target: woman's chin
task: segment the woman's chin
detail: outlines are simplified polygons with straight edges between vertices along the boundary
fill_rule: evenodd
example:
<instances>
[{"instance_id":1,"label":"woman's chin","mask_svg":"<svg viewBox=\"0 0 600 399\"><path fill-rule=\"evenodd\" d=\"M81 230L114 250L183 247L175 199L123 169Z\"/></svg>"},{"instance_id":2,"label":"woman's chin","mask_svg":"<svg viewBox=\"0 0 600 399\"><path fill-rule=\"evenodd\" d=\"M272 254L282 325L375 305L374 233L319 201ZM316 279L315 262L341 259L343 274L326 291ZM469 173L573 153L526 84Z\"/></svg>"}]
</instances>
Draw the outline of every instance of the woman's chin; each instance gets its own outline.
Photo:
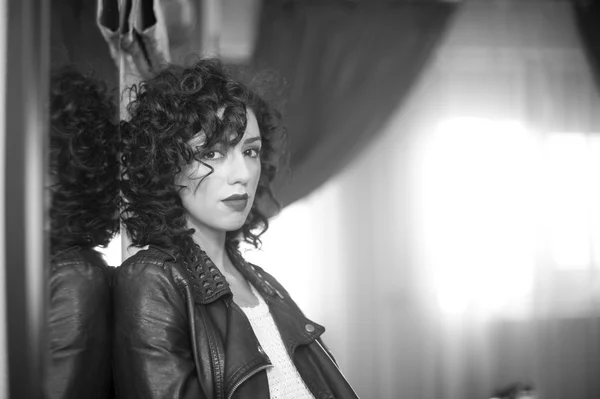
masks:
<instances>
[{"instance_id":1,"label":"woman's chin","mask_svg":"<svg viewBox=\"0 0 600 399\"><path fill-rule=\"evenodd\" d=\"M245 218L240 218L237 220L230 220L222 224L222 230L224 230L228 232L233 231L240 230L238 229L242 228L246 220Z\"/></svg>"}]
</instances>

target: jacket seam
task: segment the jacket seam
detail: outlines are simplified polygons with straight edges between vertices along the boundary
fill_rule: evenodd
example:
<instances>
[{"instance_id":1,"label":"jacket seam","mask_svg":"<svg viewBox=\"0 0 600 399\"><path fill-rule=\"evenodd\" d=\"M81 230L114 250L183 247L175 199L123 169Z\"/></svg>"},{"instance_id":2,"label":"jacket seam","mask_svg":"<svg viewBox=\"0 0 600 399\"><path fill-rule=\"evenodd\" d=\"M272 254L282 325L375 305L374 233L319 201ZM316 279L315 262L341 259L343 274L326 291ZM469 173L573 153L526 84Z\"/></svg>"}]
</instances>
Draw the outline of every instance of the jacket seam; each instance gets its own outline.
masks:
<instances>
[{"instance_id":1,"label":"jacket seam","mask_svg":"<svg viewBox=\"0 0 600 399\"><path fill-rule=\"evenodd\" d=\"M89 266L102 270L106 267L111 267L104 263L106 262L104 260L100 255L98 258L103 264L99 266L96 262L90 261L87 257L80 253L72 253L65 252L51 256L50 262L51 262L54 268L58 269L67 266L78 266L83 264ZM80 249L79 247L75 247L71 249Z\"/></svg>"},{"instance_id":2,"label":"jacket seam","mask_svg":"<svg viewBox=\"0 0 600 399\"><path fill-rule=\"evenodd\" d=\"M104 270L104 266L100 266L89 261L85 260L81 262L77 260L70 260L66 261L55 262L53 266L57 269L60 269L64 267L75 266L81 266L82 264L102 271ZM105 267L109 267L111 266L107 266Z\"/></svg>"},{"instance_id":3,"label":"jacket seam","mask_svg":"<svg viewBox=\"0 0 600 399\"><path fill-rule=\"evenodd\" d=\"M171 258L168 257L162 252L152 248L148 248L127 259L123 263L121 267L125 266L149 264L158 266L163 267Z\"/></svg>"},{"instance_id":4,"label":"jacket seam","mask_svg":"<svg viewBox=\"0 0 600 399\"><path fill-rule=\"evenodd\" d=\"M130 267L136 265L154 265L163 267L166 262L166 260L157 260L150 257L141 257L128 262L130 258L123 263L122 267L126 266Z\"/></svg>"}]
</instances>

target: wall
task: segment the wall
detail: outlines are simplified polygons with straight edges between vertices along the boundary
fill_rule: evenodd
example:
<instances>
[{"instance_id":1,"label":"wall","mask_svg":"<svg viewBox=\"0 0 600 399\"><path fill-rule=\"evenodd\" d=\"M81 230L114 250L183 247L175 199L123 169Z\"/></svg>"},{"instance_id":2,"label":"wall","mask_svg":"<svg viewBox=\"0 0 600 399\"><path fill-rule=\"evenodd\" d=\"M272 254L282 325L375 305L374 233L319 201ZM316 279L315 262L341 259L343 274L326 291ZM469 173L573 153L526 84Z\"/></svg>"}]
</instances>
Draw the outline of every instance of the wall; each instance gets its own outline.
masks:
<instances>
[{"instance_id":1,"label":"wall","mask_svg":"<svg viewBox=\"0 0 600 399\"><path fill-rule=\"evenodd\" d=\"M4 196L5 156L5 137L6 131L5 122L5 97L6 59L7 13L7 1L0 1L0 94L0 130L0 258L2 261L0 263L0 398L5 398L7 393L7 363L6 336L5 269L4 261L5 257L5 251L4 247L5 239Z\"/></svg>"}]
</instances>

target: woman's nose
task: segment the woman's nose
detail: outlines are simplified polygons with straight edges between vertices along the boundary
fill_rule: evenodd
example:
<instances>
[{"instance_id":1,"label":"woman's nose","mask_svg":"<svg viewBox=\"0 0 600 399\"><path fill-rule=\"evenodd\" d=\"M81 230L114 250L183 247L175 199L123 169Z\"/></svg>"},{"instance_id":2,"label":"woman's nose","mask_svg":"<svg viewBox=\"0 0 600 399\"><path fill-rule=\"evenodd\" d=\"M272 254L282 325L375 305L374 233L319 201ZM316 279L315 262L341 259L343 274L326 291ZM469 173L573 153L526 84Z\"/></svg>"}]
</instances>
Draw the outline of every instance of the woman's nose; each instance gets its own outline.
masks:
<instances>
[{"instance_id":1,"label":"woman's nose","mask_svg":"<svg viewBox=\"0 0 600 399\"><path fill-rule=\"evenodd\" d=\"M228 160L229 165L228 172L228 180L229 184L233 184L240 183L246 185L250 178L250 171L245 158L243 154L235 153L229 155Z\"/></svg>"}]
</instances>

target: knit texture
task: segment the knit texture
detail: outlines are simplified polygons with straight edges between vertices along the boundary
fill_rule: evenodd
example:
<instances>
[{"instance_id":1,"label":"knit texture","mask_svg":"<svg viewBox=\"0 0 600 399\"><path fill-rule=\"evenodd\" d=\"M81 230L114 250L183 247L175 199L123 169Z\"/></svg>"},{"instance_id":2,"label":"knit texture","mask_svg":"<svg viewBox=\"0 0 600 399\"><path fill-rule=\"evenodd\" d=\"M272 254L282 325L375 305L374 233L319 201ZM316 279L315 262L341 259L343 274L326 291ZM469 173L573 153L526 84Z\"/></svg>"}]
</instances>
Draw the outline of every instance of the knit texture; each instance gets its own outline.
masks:
<instances>
[{"instance_id":1,"label":"knit texture","mask_svg":"<svg viewBox=\"0 0 600 399\"><path fill-rule=\"evenodd\" d=\"M267 374L271 399L314 399L298 372L289 355L283 343L278 329L269 311L268 306L260 295L251 284L252 293L258 298L259 304L254 307L241 307L248 318L255 334L261 346L269 358L273 366L267 369Z\"/></svg>"}]
</instances>

